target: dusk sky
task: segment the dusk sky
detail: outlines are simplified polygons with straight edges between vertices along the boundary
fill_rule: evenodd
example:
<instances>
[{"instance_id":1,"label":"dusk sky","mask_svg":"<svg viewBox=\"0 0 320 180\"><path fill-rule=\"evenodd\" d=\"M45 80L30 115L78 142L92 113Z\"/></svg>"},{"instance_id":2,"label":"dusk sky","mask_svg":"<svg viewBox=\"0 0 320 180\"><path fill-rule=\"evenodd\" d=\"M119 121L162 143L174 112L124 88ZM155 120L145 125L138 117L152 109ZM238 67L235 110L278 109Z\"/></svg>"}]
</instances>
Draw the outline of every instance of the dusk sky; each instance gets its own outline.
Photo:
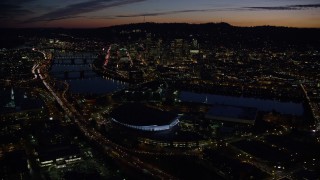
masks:
<instances>
[{"instance_id":1,"label":"dusk sky","mask_svg":"<svg viewBox=\"0 0 320 180\"><path fill-rule=\"evenodd\" d=\"M226 22L236 26L253 26L268 25L298 27L316 27L320 28L320 0L1 0L0 5L0 27L54 27L79 28L104 27L113 25L144 22L184 22L189 23Z\"/></svg>"}]
</instances>

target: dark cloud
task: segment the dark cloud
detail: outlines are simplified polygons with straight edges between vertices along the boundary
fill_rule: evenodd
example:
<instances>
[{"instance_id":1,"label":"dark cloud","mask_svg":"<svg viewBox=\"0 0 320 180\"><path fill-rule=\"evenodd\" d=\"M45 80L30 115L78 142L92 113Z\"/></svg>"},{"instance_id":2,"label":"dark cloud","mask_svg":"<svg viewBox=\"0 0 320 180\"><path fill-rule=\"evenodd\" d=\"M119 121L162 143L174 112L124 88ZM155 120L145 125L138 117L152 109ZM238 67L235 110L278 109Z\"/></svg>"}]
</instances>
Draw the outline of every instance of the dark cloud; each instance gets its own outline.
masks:
<instances>
[{"instance_id":1,"label":"dark cloud","mask_svg":"<svg viewBox=\"0 0 320 180\"><path fill-rule=\"evenodd\" d=\"M1 0L1 4L26 4L32 2L37 0Z\"/></svg>"},{"instance_id":2,"label":"dark cloud","mask_svg":"<svg viewBox=\"0 0 320 180\"><path fill-rule=\"evenodd\" d=\"M291 7L304 8L319 8L320 6L320 4L308 4L306 5L294 5Z\"/></svg>"},{"instance_id":3,"label":"dark cloud","mask_svg":"<svg viewBox=\"0 0 320 180\"><path fill-rule=\"evenodd\" d=\"M197 12L207 12L226 11L237 11L256 10L299 10L315 8L320 8L320 4L308 4L304 5L291 5L285 6L265 7L250 7L232 8L212 9L193 9L185 10L169 11L150 13L142 13L134 14L118 15L114 17L122 18L133 17L152 16L156 16L169 15L182 13Z\"/></svg>"},{"instance_id":4,"label":"dark cloud","mask_svg":"<svg viewBox=\"0 0 320 180\"><path fill-rule=\"evenodd\" d=\"M190 10L185 10L169 11L162 12L150 13L142 13L138 14L124 15L119 15L115 17L133 17L150 16L156 16L167 15L183 13L196 12L208 12L219 11L232 10L230 9L188 9Z\"/></svg>"},{"instance_id":5,"label":"dark cloud","mask_svg":"<svg viewBox=\"0 0 320 180\"><path fill-rule=\"evenodd\" d=\"M265 7L261 6L263 7L246 7L247 9L256 10L300 10L316 8L320 8L320 4L307 4L303 5L296 5L280 6L276 6L272 7L274 6Z\"/></svg>"},{"instance_id":6,"label":"dark cloud","mask_svg":"<svg viewBox=\"0 0 320 180\"><path fill-rule=\"evenodd\" d=\"M64 19L73 18L81 14L97 11L109 8L114 7L130 4L140 2L147 1L145 0L94 0L88 1L70 5L45 14L40 16L36 17L30 19L25 22L26 23L41 21L50 21Z\"/></svg>"},{"instance_id":7,"label":"dark cloud","mask_svg":"<svg viewBox=\"0 0 320 180\"><path fill-rule=\"evenodd\" d=\"M61 17L53 18L49 20L42 20L45 21L55 21L67 19L82 18L84 18L84 16L64 16L66 17Z\"/></svg>"},{"instance_id":8,"label":"dark cloud","mask_svg":"<svg viewBox=\"0 0 320 180\"><path fill-rule=\"evenodd\" d=\"M31 14L32 14L32 11L25 9L22 6L18 5L6 4L2 4L2 1L0 4L0 18L3 19L10 19Z\"/></svg>"},{"instance_id":9,"label":"dark cloud","mask_svg":"<svg viewBox=\"0 0 320 180\"><path fill-rule=\"evenodd\" d=\"M104 16L91 16L89 17L85 17L83 18L90 19L116 19L116 17Z\"/></svg>"}]
</instances>

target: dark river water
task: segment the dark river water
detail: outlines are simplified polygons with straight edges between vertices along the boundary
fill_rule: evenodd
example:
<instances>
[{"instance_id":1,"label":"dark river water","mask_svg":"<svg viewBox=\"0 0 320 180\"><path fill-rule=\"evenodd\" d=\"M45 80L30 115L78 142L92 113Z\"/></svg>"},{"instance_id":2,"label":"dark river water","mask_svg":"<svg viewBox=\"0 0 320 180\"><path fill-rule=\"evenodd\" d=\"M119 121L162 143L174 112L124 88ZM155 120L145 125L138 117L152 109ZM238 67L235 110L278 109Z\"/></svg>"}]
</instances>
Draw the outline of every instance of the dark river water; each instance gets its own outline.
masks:
<instances>
[{"instance_id":1,"label":"dark river water","mask_svg":"<svg viewBox=\"0 0 320 180\"><path fill-rule=\"evenodd\" d=\"M71 60L67 59L62 60L55 60L51 68L50 72L53 77L60 80L64 80L69 83L71 92L75 93L92 94L98 94L111 93L115 91L121 90L127 86L127 84L122 82L107 78L99 75L92 70L91 64L93 60L87 60L86 64L83 64L83 59L75 59L73 64L71 64ZM82 71L83 75L81 78L81 72Z\"/></svg>"},{"instance_id":2,"label":"dark river water","mask_svg":"<svg viewBox=\"0 0 320 180\"><path fill-rule=\"evenodd\" d=\"M102 77L93 71L91 64L93 60L86 60L86 63L84 64L82 59L74 59L72 63L70 59L66 59L62 60L55 60L51 68L51 75L57 79L66 81L69 83L71 92L75 93L92 94L98 94L111 93L125 88L127 85L126 83L111 79L110 78ZM241 106L252 107L256 108L261 111L270 111L274 110L277 112L284 114L289 114L301 116L304 112L304 109L302 103L284 102L273 100L260 99L256 98L240 97L227 96L210 94L205 94L183 91L182 91L179 98L181 101L190 102L205 102L209 104L218 104L236 106ZM81 78L81 71L82 71L83 75Z\"/></svg>"},{"instance_id":3,"label":"dark river water","mask_svg":"<svg viewBox=\"0 0 320 180\"><path fill-rule=\"evenodd\" d=\"M256 108L261 111L270 111L274 110L277 112L284 114L289 114L301 116L304 112L304 109L302 103L285 102L274 100L270 100L254 98L242 97L238 97L219 95L209 94L205 94L183 91L182 91L179 97L181 101L192 102L197 102L201 103L206 102L209 104L218 104L236 106L241 106L252 107Z\"/></svg>"}]
</instances>

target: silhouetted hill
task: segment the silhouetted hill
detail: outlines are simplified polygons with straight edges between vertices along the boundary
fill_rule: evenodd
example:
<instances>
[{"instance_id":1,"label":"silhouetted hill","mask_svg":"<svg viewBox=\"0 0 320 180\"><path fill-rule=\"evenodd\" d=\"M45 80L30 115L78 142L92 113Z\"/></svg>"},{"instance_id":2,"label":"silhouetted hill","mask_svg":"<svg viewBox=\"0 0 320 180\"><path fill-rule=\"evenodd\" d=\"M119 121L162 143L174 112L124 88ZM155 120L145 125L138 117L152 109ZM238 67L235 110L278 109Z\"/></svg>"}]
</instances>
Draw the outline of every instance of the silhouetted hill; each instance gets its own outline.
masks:
<instances>
[{"instance_id":1,"label":"silhouetted hill","mask_svg":"<svg viewBox=\"0 0 320 180\"><path fill-rule=\"evenodd\" d=\"M215 23L197 24L175 23L141 23L135 24L122 25L98 29L102 32L108 31L112 34L121 32L122 31L131 31L139 29L143 32L148 32L154 34L154 36L158 36L169 39L180 38L185 38L191 35L199 40L203 42L207 41L222 45L235 45L240 44L252 46L261 46L266 43L284 44L301 46L302 44L306 45L319 46L320 40L320 29L316 28L297 28L281 27L269 26L247 27L238 27L230 25L226 23Z\"/></svg>"},{"instance_id":2,"label":"silhouetted hill","mask_svg":"<svg viewBox=\"0 0 320 180\"><path fill-rule=\"evenodd\" d=\"M108 42L123 41L138 41L146 38L146 34L150 34L154 38L161 38L169 41L178 38L195 38L204 43L205 46L237 46L262 47L267 44L270 46L274 45L293 46L299 46L304 47L311 46L320 47L320 28L294 28L269 26L247 27L238 27L230 25L226 23L186 24L188 23L139 23L137 24L131 24L100 28L90 29L70 29L56 28L22 29L1 29L0 32L1 47L10 46L21 43L24 40L19 37L29 37L33 36L51 38L61 38L67 40L77 38L86 38L90 39L95 38L102 39Z\"/></svg>"}]
</instances>

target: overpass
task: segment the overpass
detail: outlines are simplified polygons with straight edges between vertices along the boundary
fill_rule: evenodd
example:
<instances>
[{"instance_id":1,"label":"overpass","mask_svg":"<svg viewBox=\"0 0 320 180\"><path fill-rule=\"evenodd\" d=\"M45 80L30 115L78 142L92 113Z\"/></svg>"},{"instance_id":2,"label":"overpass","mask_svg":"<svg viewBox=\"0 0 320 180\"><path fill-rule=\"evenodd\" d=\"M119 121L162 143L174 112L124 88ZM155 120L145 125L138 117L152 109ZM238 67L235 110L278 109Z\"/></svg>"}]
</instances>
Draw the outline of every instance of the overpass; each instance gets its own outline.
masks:
<instances>
[{"instance_id":1,"label":"overpass","mask_svg":"<svg viewBox=\"0 0 320 180\"><path fill-rule=\"evenodd\" d=\"M98 75L97 74L92 72L92 70L73 70L69 71L60 71L52 72L52 74L59 75L59 74L63 74L63 78L66 80L71 79L82 79L98 77ZM74 77L76 75L78 76ZM72 76L70 75L74 75Z\"/></svg>"},{"instance_id":2,"label":"overpass","mask_svg":"<svg viewBox=\"0 0 320 180\"><path fill-rule=\"evenodd\" d=\"M67 64L71 65L84 64L92 64L95 59L97 59L97 54L81 52L74 53L72 52L56 52L53 56L53 63L56 64L63 64L67 65Z\"/></svg>"},{"instance_id":3,"label":"overpass","mask_svg":"<svg viewBox=\"0 0 320 180\"><path fill-rule=\"evenodd\" d=\"M88 58L67 58L59 59L55 58L54 60L53 58L53 64L71 65L76 65L91 64L93 63L94 59Z\"/></svg>"}]
</instances>

